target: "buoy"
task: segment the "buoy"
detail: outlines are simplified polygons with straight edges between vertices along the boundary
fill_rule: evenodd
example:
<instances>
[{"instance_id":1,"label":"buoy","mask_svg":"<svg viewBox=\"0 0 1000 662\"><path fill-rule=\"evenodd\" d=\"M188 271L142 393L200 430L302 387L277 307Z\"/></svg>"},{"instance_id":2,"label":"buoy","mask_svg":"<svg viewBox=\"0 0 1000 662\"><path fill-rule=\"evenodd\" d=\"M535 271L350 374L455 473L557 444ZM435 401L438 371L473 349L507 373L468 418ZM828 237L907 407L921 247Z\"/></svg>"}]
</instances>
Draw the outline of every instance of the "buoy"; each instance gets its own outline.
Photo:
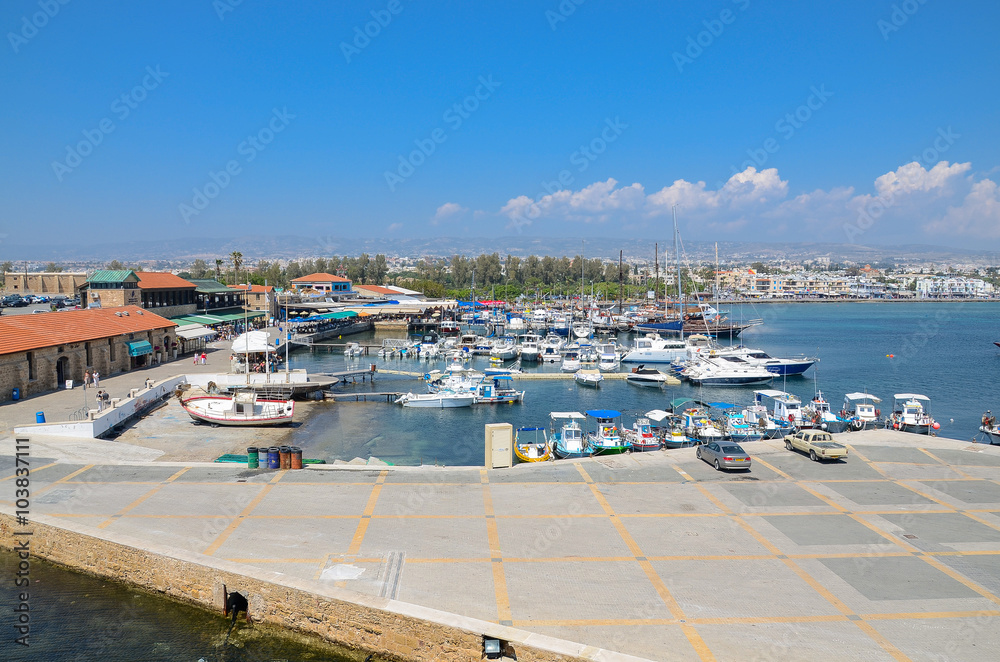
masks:
<instances>
[{"instance_id":1,"label":"buoy","mask_svg":"<svg viewBox=\"0 0 1000 662\"><path fill-rule=\"evenodd\" d=\"M932 426L933 429L936 430L940 429L940 425L938 422L934 422Z\"/></svg>"},{"instance_id":2,"label":"buoy","mask_svg":"<svg viewBox=\"0 0 1000 662\"><path fill-rule=\"evenodd\" d=\"M887 354L886 357L891 359L894 358L894 354Z\"/></svg>"}]
</instances>

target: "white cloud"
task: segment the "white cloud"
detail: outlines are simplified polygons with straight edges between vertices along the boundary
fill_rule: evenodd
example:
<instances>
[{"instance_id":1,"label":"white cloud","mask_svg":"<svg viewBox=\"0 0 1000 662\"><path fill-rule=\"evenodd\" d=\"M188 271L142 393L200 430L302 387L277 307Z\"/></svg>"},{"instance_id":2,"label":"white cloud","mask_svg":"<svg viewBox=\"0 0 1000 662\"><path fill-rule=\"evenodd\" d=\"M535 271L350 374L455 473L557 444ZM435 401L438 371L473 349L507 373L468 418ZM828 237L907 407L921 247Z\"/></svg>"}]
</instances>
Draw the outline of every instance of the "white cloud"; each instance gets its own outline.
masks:
<instances>
[{"instance_id":1,"label":"white cloud","mask_svg":"<svg viewBox=\"0 0 1000 662\"><path fill-rule=\"evenodd\" d=\"M468 209L463 207L457 203L449 202L439 206L431 222L432 225L437 225L451 217L461 214L468 211Z\"/></svg>"},{"instance_id":2,"label":"white cloud","mask_svg":"<svg viewBox=\"0 0 1000 662\"><path fill-rule=\"evenodd\" d=\"M402 223L393 223L388 226L387 231L392 232L400 230L404 227Z\"/></svg>"},{"instance_id":3,"label":"white cloud","mask_svg":"<svg viewBox=\"0 0 1000 662\"><path fill-rule=\"evenodd\" d=\"M831 241L858 241L857 235L864 235L866 241L927 241L958 236L1000 238L1000 190L991 179L974 180L970 163L941 162L928 169L917 162L909 163L876 178L870 191L860 193L850 186L819 189L790 196L789 182L781 178L775 167L760 171L750 166L713 190L702 181L692 182L680 179L648 195L640 182L621 187L614 178L593 183L578 190L562 190L534 199L522 194L510 199L497 213L511 220L508 228L519 229L538 222L601 224L614 222L628 227L631 232L659 231L675 205L691 239L715 237L736 240ZM855 231L844 235L846 225L855 225Z\"/></svg>"}]
</instances>

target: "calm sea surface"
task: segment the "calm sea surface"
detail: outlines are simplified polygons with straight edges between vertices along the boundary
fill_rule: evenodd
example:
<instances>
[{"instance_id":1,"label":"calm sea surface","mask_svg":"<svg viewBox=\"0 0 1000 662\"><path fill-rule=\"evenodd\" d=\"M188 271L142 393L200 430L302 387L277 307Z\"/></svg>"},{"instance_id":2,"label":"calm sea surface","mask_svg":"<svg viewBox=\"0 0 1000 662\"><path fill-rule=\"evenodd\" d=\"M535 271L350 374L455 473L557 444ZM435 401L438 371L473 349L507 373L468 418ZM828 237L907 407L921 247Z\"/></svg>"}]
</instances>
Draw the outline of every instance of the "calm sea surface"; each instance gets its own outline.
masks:
<instances>
[{"instance_id":1,"label":"calm sea surface","mask_svg":"<svg viewBox=\"0 0 1000 662\"><path fill-rule=\"evenodd\" d=\"M239 619L228 644L223 646L230 620L202 610L129 588L124 585L65 570L37 559L31 559L29 588L15 588L13 580L19 561L12 552L0 551L0 598L4 607L4 637L0 645L0 659L21 662L137 662L199 662L345 661L352 658L340 657L326 648L309 648L286 638L269 636ZM28 590L31 619L30 647L13 644L13 608L18 604L16 591Z\"/></svg>"},{"instance_id":2,"label":"calm sea surface","mask_svg":"<svg viewBox=\"0 0 1000 662\"><path fill-rule=\"evenodd\" d=\"M805 354L822 359L802 377L775 379L772 386L695 388L686 384L661 391L630 386L625 381L605 381L598 390L577 386L573 380L514 382L526 392L524 403L512 405L481 405L460 409L415 409L379 402L328 402L316 405L316 413L296 431L296 443L304 448L306 456L331 460L374 457L396 464L479 465L484 460L484 423L507 422L515 426L546 426L550 411L608 408L622 411L626 426L649 409L666 408L672 398L687 397L742 404L751 402L753 389L777 387L809 400L818 386L834 409L839 409L845 393L865 390L882 398L881 409L891 409L893 393L916 392L931 397L930 412L941 423L940 436L969 441L976 435L980 417L986 409L1000 409L1000 386L993 377L1000 362L1000 350L992 342L1000 339L1000 303L905 303L853 303L744 305L727 308L733 319L763 318L765 323L743 333L743 344L780 356ZM385 361L374 356L347 361L339 350L316 349L292 354L291 367L324 373L376 363L382 368L426 372L445 363L401 359ZM412 378L379 373L374 384L340 387L340 391L426 391L422 381ZM363 342L377 342L400 334L377 333L349 338ZM559 371L555 364L524 366L527 371ZM488 357L477 357L472 366L488 367ZM631 343L624 334L619 341Z\"/></svg>"}]
</instances>

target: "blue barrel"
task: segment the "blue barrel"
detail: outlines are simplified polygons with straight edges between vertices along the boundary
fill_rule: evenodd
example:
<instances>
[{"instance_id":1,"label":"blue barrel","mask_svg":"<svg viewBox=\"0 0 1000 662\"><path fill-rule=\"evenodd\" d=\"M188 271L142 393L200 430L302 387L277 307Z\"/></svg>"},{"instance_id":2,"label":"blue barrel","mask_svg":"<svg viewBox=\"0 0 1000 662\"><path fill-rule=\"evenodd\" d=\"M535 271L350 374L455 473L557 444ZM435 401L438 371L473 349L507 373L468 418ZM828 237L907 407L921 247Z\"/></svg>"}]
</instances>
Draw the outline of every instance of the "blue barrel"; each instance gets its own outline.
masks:
<instances>
[{"instance_id":1,"label":"blue barrel","mask_svg":"<svg viewBox=\"0 0 1000 662\"><path fill-rule=\"evenodd\" d=\"M45 423L45 417L44 412L39 411L41 412L36 412L36 423L41 424Z\"/></svg>"},{"instance_id":2,"label":"blue barrel","mask_svg":"<svg viewBox=\"0 0 1000 662\"><path fill-rule=\"evenodd\" d=\"M20 392L19 388L16 387L12 389L12 400L17 401L20 399Z\"/></svg>"},{"instance_id":3,"label":"blue barrel","mask_svg":"<svg viewBox=\"0 0 1000 662\"><path fill-rule=\"evenodd\" d=\"M267 450L267 467L270 469L280 469L280 452L279 447L269 447Z\"/></svg>"}]
</instances>

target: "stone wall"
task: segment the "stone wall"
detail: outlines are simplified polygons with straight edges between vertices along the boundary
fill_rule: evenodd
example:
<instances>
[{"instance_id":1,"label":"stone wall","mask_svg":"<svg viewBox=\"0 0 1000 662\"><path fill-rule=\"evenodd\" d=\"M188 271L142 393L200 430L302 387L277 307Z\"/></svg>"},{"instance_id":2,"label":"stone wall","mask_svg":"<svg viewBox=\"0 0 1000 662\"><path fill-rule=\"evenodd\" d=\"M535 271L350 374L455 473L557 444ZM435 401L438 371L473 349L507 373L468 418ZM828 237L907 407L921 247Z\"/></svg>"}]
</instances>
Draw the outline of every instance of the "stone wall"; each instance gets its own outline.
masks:
<instances>
[{"instance_id":1,"label":"stone wall","mask_svg":"<svg viewBox=\"0 0 1000 662\"><path fill-rule=\"evenodd\" d=\"M87 276L85 272L47 272L43 273L35 272L26 274L22 273L10 272L5 275L3 293L7 293L48 295L53 294L63 294L71 297L77 293L79 287L86 282Z\"/></svg>"},{"instance_id":2,"label":"stone wall","mask_svg":"<svg viewBox=\"0 0 1000 662\"><path fill-rule=\"evenodd\" d=\"M519 662L567 662L579 660L638 660L635 658L393 600L367 596L342 589L317 586L277 573L255 569L253 578L244 576L249 567L180 550L170 550L170 557L156 552L141 540L120 534L112 538L75 522L65 522L42 516L29 523L31 555L89 574L115 579L211 610L223 611L223 585L248 595L252 619L306 634L313 634L338 645L367 651L392 660L479 662L482 658L483 635L507 641L508 649ZM7 512L0 512L0 547L12 550L17 543L12 533L23 530Z\"/></svg>"}]
</instances>

